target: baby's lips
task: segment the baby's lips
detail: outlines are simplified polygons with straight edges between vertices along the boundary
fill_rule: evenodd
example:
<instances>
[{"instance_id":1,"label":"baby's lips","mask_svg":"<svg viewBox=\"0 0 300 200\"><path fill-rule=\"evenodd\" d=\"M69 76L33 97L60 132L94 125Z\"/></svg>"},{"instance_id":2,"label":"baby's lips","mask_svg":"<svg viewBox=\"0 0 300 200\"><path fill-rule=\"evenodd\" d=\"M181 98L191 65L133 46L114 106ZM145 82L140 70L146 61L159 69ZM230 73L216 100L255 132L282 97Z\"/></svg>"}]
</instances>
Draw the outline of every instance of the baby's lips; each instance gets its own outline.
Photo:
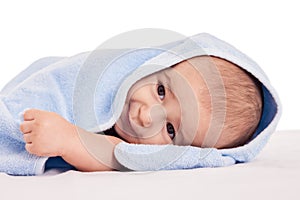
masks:
<instances>
[{"instance_id":1,"label":"baby's lips","mask_svg":"<svg viewBox=\"0 0 300 200\"><path fill-rule=\"evenodd\" d=\"M18 112L18 116L21 123L22 122L24 121L24 114L26 111L32 109L30 108L25 108L24 110L19 113Z\"/></svg>"}]
</instances>

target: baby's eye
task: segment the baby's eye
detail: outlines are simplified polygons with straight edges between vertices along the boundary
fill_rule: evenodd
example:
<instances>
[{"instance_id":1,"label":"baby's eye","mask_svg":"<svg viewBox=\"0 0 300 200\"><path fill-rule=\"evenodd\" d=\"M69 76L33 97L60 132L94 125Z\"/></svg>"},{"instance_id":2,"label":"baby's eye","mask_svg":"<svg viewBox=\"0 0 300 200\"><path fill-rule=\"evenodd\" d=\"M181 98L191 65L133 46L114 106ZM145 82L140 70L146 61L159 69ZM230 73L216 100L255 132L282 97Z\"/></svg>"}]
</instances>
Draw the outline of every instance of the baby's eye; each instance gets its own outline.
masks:
<instances>
[{"instance_id":1,"label":"baby's eye","mask_svg":"<svg viewBox=\"0 0 300 200\"><path fill-rule=\"evenodd\" d=\"M168 122L166 125L167 130L169 137L173 140L175 136L175 130L172 124Z\"/></svg>"},{"instance_id":2,"label":"baby's eye","mask_svg":"<svg viewBox=\"0 0 300 200\"><path fill-rule=\"evenodd\" d=\"M159 96L160 99L163 100L165 96L165 89L163 85L161 84L159 84L157 88L157 92Z\"/></svg>"}]
</instances>

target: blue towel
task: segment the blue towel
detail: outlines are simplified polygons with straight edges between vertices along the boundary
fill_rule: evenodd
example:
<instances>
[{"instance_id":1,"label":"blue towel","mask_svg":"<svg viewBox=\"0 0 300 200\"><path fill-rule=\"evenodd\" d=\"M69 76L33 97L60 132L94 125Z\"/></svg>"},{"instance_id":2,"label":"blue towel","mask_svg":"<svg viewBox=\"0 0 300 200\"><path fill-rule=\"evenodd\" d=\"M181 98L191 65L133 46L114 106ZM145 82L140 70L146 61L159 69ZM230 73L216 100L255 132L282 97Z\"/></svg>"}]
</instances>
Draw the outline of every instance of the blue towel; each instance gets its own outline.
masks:
<instances>
[{"instance_id":1,"label":"blue towel","mask_svg":"<svg viewBox=\"0 0 300 200\"><path fill-rule=\"evenodd\" d=\"M185 169L189 168L225 166L240 162L246 162L254 158L261 150L276 127L281 111L279 99L275 91L264 73L256 63L230 45L208 34L204 33L157 48L114 49L98 50L83 53L70 57L54 57L44 58L34 63L5 86L0 94L0 171L16 175L35 175L44 173L45 164L48 158L35 156L26 152L22 134L19 129L21 121L19 115L27 108L34 108L56 112L69 121L89 131L99 132L112 127L120 115L125 101L126 95L130 87L138 80L157 71L167 68L183 60L200 55L214 55L228 60L250 72L262 82L263 86L264 104L263 117L252 141L244 146L231 149L219 150L212 148L202 148L187 146L163 145L136 145L123 142L117 145L114 153L119 163L129 169L138 170Z\"/></svg>"}]
</instances>

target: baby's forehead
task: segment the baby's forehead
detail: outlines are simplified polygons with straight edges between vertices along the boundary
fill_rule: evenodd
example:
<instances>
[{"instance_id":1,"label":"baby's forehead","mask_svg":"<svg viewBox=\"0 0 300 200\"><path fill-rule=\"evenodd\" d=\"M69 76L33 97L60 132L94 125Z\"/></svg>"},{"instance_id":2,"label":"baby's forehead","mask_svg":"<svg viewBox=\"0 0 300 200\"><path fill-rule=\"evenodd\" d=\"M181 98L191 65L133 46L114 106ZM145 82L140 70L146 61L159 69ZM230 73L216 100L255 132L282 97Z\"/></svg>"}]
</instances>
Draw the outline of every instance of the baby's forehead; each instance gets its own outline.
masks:
<instances>
[{"instance_id":1,"label":"baby's forehead","mask_svg":"<svg viewBox=\"0 0 300 200\"><path fill-rule=\"evenodd\" d=\"M174 93L182 93L179 97L182 105L182 110L184 110L186 106L194 106L194 110L188 114L187 113L183 114L183 118L187 118L184 123L187 123L182 131L185 137L199 138L207 131L208 127L214 127L217 131L213 130L218 134L208 134L209 136L205 138L204 144L208 146L212 143L214 143L220 132L226 113L226 93L222 77L216 64L214 58L206 56L191 58L178 64L173 67L177 74L183 78L186 86L184 89L180 83L175 87L170 87L174 90L175 89ZM193 94L187 95L182 95L189 86ZM226 61L222 59L217 59L218 62L226 63ZM196 127L196 130L192 130L187 126ZM195 120L190 121L194 116Z\"/></svg>"}]
</instances>

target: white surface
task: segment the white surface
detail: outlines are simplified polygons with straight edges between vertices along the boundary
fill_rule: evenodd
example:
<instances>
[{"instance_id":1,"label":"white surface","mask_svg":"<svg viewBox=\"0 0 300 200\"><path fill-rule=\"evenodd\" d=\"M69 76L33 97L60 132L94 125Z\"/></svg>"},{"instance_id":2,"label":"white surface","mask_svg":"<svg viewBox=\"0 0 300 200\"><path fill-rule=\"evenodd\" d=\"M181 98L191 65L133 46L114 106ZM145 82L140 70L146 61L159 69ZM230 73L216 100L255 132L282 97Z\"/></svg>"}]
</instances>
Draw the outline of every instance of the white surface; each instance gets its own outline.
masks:
<instances>
[{"instance_id":1,"label":"white surface","mask_svg":"<svg viewBox=\"0 0 300 200\"><path fill-rule=\"evenodd\" d=\"M12 0L8 1L0 1L0 67L0 88L19 72L39 58L47 56L70 56L83 51L92 50L106 40L120 33L134 29L151 27L169 29L187 35L193 35L200 32L208 32L232 44L247 54L260 64L267 73L282 99L284 111L278 129L300 129L298 118L300 97L299 88L300 83L299 74L300 70L299 65L300 30L298 27L300 16L298 1L294 0L278 1L268 1L254 0L250 1L230 0L199 0L169 1L153 0L145 2L138 0L119 1L115 0L106 1L88 0L47 0L43 1L33 0Z\"/></svg>"},{"instance_id":2,"label":"white surface","mask_svg":"<svg viewBox=\"0 0 300 200\"><path fill-rule=\"evenodd\" d=\"M152 199L219 199L243 199L247 200L260 199L265 199L280 200L285 199L294 200L299 199L300 181L300 130L298 131L281 131L274 134L264 150L254 161L229 167L219 168L211 168L188 170L165 171L155 172L108 172L86 173L71 171L56 175L47 174L46 176L30 177L16 177L10 176L0 173L0 195L1 199L70 199Z\"/></svg>"}]
</instances>

